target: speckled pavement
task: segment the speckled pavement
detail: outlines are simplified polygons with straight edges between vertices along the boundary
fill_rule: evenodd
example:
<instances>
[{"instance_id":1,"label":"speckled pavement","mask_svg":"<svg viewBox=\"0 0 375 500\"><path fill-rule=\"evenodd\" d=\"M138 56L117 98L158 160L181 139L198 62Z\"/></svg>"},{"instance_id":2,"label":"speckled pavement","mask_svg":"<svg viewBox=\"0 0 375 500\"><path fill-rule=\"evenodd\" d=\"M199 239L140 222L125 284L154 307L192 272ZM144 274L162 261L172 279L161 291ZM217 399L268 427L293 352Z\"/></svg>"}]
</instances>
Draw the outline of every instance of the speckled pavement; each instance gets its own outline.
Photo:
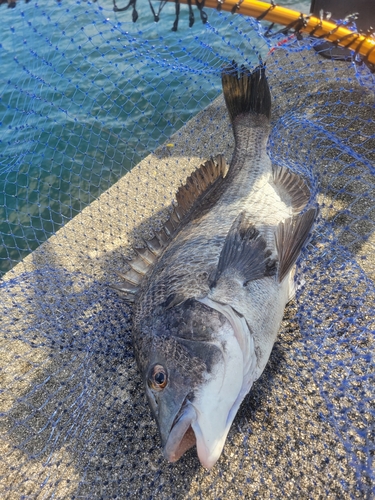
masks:
<instances>
[{"instance_id":1,"label":"speckled pavement","mask_svg":"<svg viewBox=\"0 0 375 500\"><path fill-rule=\"evenodd\" d=\"M208 157L221 153L230 161L233 148L233 138L223 99L219 98L179 131L5 276L8 286L2 296L1 310L5 334L0 341L0 354L2 361L0 405L3 416L0 429L0 492L4 487L8 498L116 498L165 499L312 498L317 499L364 498L365 490L359 490L354 467L329 420L329 411L316 382L311 375L320 352L311 352L313 343L303 343L296 317L297 305L293 301L287 306L280 334L265 372L244 401L232 426L222 457L210 472L201 467L193 449L173 466L163 460L156 427L149 412L134 359L129 336L131 312L109 285L117 282L116 271L124 270L133 244L146 237L165 220L177 189L184 179ZM352 71L351 66L319 58L311 50L297 53L292 61L281 50L273 53L267 62L271 90L274 98L273 125L277 125L293 109L310 110L312 115L321 98L327 100L318 109L330 110L329 97L335 105L340 94L347 118L358 111L358 106L344 104L345 97L371 102L372 97L352 80L348 83L355 91L350 95L342 92L342 78ZM326 151L323 159L318 152L316 166L328 188L319 197L321 216L339 223L335 217L353 198L331 191L336 173ZM373 232L365 241L354 241L352 248L369 280L375 277ZM279 153L295 140L285 124L286 134L272 133L273 146ZM304 68L313 66L326 76L315 82L304 77ZM374 211L368 213L368 198L359 198L356 209L370 215L370 227L375 223ZM374 179L353 180L353 189L360 194ZM350 234L338 227L337 237L343 244ZM308 155L302 148L291 148L291 156ZM359 131L353 130L346 142L357 140ZM368 233L368 226L358 225L357 232ZM358 426L365 426L366 417L359 415ZM308 144L319 149L318 136ZM318 233L312 243L320 245ZM370 386L362 390L371 397ZM321 92L326 87L333 89L331 93ZM25 342L25 332L30 332L29 341ZM368 318L370 330L374 319ZM280 66L290 70L281 73Z\"/></svg>"}]
</instances>

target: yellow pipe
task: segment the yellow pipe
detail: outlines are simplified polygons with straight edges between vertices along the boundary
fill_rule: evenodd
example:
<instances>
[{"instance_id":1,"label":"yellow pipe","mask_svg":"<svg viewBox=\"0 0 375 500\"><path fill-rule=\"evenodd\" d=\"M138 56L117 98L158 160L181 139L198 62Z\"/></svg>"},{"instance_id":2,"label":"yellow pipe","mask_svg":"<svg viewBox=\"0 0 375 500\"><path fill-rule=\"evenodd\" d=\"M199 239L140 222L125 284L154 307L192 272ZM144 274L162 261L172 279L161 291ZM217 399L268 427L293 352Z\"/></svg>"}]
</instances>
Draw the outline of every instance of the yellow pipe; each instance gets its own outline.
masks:
<instances>
[{"instance_id":1,"label":"yellow pipe","mask_svg":"<svg viewBox=\"0 0 375 500\"><path fill-rule=\"evenodd\" d=\"M370 63L375 64L375 38L356 33L343 26L339 26L333 22L322 20L314 16L306 15L290 9L255 0L243 0L242 3L237 0L226 0L218 2L218 0L205 0L204 7L213 8L219 7L221 10L230 11L234 9L237 13L256 18L260 17L272 23L276 23L287 26L293 23L297 23L292 27L297 27L299 31L310 34L316 37L321 37L343 47L347 47L359 53ZM180 0L181 3L188 4L188 0Z\"/></svg>"}]
</instances>

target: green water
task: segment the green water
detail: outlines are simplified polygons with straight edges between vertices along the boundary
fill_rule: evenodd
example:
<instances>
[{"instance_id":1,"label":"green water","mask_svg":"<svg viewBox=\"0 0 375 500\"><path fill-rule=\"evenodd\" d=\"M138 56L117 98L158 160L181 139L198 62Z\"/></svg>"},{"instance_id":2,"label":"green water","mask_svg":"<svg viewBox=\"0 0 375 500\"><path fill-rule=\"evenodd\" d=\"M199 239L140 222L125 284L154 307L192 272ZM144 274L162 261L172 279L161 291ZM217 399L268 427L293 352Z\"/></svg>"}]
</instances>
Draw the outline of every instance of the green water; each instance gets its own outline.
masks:
<instances>
[{"instance_id":1,"label":"green water","mask_svg":"<svg viewBox=\"0 0 375 500\"><path fill-rule=\"evenodd\" d=\"M174 16L174 5L166 6L159 23L153 23L148 4L140 2L138 23L132 24L130 13L113 13L110 0L94 4L64 0L61 4L21 3L13 10L1 6L0 85L0 276L72 218L197 113L209 104L220 92L220 68L223 62L234 57L245 62L257 60L255 50L267 50L253 33L249 21L238 18L234 25L231 16L209 11L209 25L202 26L197 12L194 28L188 29L187 8L182 6L178 33L171 32ZM298 3L307 10L308 2Z\"/></svg>"}]
</instances>

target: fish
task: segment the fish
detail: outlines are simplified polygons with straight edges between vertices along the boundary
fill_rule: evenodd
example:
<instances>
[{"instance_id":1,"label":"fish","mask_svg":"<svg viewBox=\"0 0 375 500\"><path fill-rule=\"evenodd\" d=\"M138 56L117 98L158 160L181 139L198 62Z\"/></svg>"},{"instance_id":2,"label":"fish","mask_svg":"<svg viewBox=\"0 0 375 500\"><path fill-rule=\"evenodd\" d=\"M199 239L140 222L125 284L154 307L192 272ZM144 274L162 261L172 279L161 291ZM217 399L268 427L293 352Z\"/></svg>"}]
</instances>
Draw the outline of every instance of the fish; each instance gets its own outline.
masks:
<instances>
[{"instance_id":1,"label":"fish","mask_svg":"<svg viewBox=\"0 0 375 500\"><path fill-rule=\"evenodd\" d=\"M267 144L270 131L271 95L263 64L251 71L233 62L222 69L222 88L234 135L235 149L229 166L222 155L209 159L193 172L178 190L172 212L165 225L139 248L135 248L135 257L129 261L130 269L122 275L118 289L133 307L132 337L136 359L150 407L158 426L164 457L172 463L178 460L195 445L201 465L210 470L221 456L229 430L244 398L265 369L278 333L286 305L293 295L295 266L302 249L308 242L317 213L307 182L287 168L273 165L267 153Z\"/></svg>"}]
</instances>

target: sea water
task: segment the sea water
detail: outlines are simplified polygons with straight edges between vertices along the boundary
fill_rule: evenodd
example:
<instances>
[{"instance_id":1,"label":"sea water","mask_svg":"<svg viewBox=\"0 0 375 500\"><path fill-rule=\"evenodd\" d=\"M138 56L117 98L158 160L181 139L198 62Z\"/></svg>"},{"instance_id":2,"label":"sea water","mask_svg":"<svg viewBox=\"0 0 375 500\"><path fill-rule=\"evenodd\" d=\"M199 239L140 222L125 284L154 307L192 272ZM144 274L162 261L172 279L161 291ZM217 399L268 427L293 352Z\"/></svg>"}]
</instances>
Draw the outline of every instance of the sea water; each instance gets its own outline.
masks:
<instances>
[{"instance_id":1,"label":"sea water","mask_svg":"<svg viewBox=\"0 0 375 500\"><path fill-rule=\"evenodd\" d=\"M51 0L25 3L20 0L15 9L7 9L5 5L0 6L0 232L0 276L64 225L148 154L163 143L192 117L207 106L221 91L219 69L226 60L236 59L249 65L255 65L259 55L266 55L267 45L255 36L253 21L243 18L234 25L230 14L207 9L208 23L202 26L196 7L194 26L188 27L188 7L182 5L177 33L171 30L175 17L173 4L165 5L158 24L154 21L147 1L137 0L138 21L133 24L131 11L114 13L111 0L96 2L65 0L58 3ZM295 2L288 0L283 5L308 13L309 1Z\"/></svg>"}]
</instances>

